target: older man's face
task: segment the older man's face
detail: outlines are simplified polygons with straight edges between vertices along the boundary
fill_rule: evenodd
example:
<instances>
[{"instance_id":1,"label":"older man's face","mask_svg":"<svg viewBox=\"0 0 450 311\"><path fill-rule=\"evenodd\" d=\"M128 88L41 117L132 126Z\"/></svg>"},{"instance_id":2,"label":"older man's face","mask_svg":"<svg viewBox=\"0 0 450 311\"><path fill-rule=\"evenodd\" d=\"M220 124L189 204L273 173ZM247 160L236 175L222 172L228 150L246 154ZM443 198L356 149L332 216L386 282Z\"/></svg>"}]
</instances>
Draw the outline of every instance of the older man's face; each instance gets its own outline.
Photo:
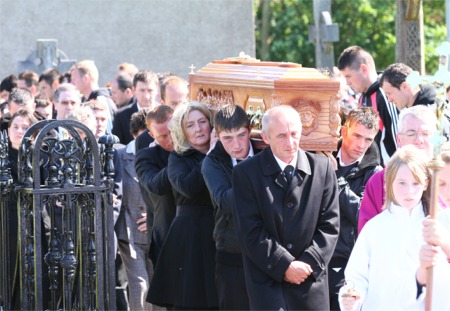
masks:
<instances>
[{"instance_id":1,"label":"older man's face","mask_svg":"<svg viewBox=\"0 0 450 311\"><path fill-rule=\"evenodd\" d=\"M397 134L397 138L398 146L401 147L412 144L421 149L426 150L430 157L432 159L434 147L431 140L436 130L436 126L431 122L426 122L417 118L412 115L407 115L403 120L402 132Z\"/></svg>"},{"instance_id":2,"label":"older man's face","mask_svg":"<svg viewBox=\"0 0 450 311\"><path fill-rule=\"evenodd\" d=\"M57 113L57 119L60 120L65 120L70 112L76 108L80 106L80 100L79 95L75 93L77 92L68 91L64 91L59 94L58 102L55 103L55 109Z\"/></svg>"},{"instance_id":3,"label":"older man's face","mask_svg":"<svg viewBox=\"0 0 450 311\"><path fill-rule=\"evenodd\" d=\"M278 112L272 116L268 124L268 131L267 135L262 132L261 134L264 140L270 147L274 155L286 163L290 163L298 151L300 142L302 128L299 116L294 114L285 114Z\"/></svg>"}]
</instances>

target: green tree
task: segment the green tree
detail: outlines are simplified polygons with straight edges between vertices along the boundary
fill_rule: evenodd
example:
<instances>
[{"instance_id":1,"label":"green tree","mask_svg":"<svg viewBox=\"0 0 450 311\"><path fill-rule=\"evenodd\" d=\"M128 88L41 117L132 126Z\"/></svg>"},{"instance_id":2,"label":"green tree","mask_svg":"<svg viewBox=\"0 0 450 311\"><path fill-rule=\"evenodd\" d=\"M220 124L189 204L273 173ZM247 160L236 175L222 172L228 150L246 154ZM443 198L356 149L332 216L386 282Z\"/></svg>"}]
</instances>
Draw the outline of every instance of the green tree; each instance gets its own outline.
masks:
<instances>
[{"instance_id":1,"label":"green tree","mask_svg":"<svg viewBox=\"0 0 450 311\"><path fill-rule=\"evenodd\" d=\"M254 0L256 28L256 56L262 60L299 62L306 67L315 67L315 52L313 43L308 41L308 26L314 24L313 15L313 0ZM336 61L342 50L351 45L358 45L369 51L373 56L380 71L390 64L395 62L395 17L397 13L395 0L331 0L333 22L338 23L340 34L340 41L334 44L335 57ZM440 43L446 40L445 11L445 0L423 0L424 19L425 53L426 72L433 73L437 70L437 57L434 51Z\"/></svg>"}]
</instances>

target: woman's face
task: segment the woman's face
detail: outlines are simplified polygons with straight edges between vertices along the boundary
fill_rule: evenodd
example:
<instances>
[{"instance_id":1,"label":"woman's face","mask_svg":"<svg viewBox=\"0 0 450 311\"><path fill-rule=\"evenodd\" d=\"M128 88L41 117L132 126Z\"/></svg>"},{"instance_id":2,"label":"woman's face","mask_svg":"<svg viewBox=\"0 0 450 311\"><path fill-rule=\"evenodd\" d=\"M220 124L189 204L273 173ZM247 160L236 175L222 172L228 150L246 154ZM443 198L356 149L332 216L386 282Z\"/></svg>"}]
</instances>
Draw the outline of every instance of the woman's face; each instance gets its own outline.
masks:
<instances>
[{"instance_id":1,"label":"woman's face","mask_svg":"<svg viewBox=\"0 0 450 311\"><path fill-rule=\"evenodd\" d=\"M184 130L187 139L191 146L195 149L205 153L209 150L210 138L211 129L208 118L204 114L198 110L192 110L188 115L186 121Z\"/></svg>"},{"instance_id":2,"label":"woman's face","mask_svg":"<svg viewBox=\"0 0 450 311\"><path fill-rule=\"evenodd\" d=\"M450 208L450 162L449 164L445 164L445 166L439 173L439 195L442 201L446 204L447 208Z\"/></svg>"},{"instance_id":3,"label":"woman's face","mask_svg":"<svg viewBox=\"0 0 450 311\"><path fill-rule=\"evenodd\" d=\"M18 150L21 140L27 130L31 125L31 123L29 119L21 116L16 116L13 120L8 130L8 133L11 144L13 148Z\"/></svg>"},{"instance_id":4,"label":"woman's face","mask_svg":"<svg viewBox=\"0 0 450 311\"><path fill-rule=\"evenodd\" d=\"M422 195L425 190L427 186L427 182L425 181L422 183L416 180L413 174L410 169L406 165L402 165L399 169L395 178L392 185L393 192L395 196L395 199L398 205L407 209L410 210L418 204L421 200Z\"/></svg>"}]
</instances>

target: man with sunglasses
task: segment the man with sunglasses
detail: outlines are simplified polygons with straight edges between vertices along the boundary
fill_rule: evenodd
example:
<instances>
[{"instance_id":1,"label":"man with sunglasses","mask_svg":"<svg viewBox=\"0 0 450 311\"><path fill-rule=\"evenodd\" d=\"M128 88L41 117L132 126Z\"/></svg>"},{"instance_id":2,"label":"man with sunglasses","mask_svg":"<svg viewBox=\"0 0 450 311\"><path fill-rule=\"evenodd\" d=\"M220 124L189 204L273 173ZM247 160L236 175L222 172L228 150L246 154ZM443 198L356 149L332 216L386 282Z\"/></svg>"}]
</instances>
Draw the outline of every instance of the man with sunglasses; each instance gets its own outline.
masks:
<instances>
[{"instance_id":1,"label":"man with sunglasses","mask_svg":"<svg viewBox=\"0 0 450 311\"><path fill-rule=\"evenodd\" d=\"M76 87L72 84L68 83L64 83L59 86L55 93L55 100L56 120L65 120L71 111L79 107L81 103L81 97L80 93Z\"/></svg>"}]
</instances>

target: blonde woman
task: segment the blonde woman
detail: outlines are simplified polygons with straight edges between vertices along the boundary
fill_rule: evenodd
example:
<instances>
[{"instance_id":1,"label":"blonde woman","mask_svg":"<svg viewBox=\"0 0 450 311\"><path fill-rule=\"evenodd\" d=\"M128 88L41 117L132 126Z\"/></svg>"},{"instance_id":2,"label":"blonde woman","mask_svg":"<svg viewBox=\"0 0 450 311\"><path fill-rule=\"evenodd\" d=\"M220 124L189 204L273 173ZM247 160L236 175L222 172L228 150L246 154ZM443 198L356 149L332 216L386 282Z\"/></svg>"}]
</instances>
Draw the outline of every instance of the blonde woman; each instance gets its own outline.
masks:
<instances>
[{"instance_id":1,"label":"blonde woman","mask_svg":"<svg viewBox=\"0 0 450 311\"><path fill-rule=\"evenodd\" d=\"M214 226L213 207L210 196L201 172L201 165L210 147L211 132L212 128L210 112L204 104L193 102L181 104L177 107L171 120L168 125L173 139L175 152L170 154L168 165L168 177L173 188L177 207L176 216L173 221L159 256L150 288L148 299L151 303L179 310L186 309L218 309L218 299L214 280L215 270L215 245L213 241L213 230Z\"/></svg>"}]
</instances>

